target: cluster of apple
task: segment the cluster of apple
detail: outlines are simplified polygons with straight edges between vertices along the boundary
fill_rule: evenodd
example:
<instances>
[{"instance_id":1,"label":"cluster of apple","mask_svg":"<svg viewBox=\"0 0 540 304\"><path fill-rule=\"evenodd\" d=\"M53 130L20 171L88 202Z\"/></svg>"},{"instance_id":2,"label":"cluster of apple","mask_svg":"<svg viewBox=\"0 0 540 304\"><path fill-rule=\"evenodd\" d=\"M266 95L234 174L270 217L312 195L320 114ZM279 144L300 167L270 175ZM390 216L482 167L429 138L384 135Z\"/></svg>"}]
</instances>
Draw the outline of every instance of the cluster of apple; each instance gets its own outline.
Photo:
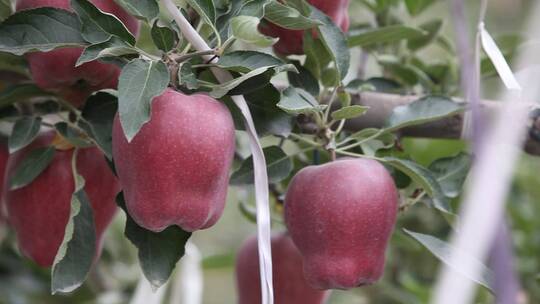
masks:
<instances>
[{"instance_id":1,"label":"cluster of apple","mask_svg":"<svg viewBox=\"0 0 540 304\"><path fill-rule=\"evenodd\" d=\"M138 225L157 233L174 224L187 231L205 229L215 224L223 212L235 147L234 126L230 112L223 104L204 94L185 95L172 89L153 99L150 119L130 142L126 139L119 118L115 118L112 135L114 163L118 178L112 173L102 153L96 147L79 150L76 164L78 171L86 180L85 190L94 211L97 239L101 241L103 233L116 211L115 196L122 189L128 212ZM346 289L372 283L380 278L383 270L385 250L395 222L398 205L398 194L392 178L379 162L363 159L343 159L318 166L309 166L298 172L291 182L285 200L285 222L289 231L272 237L272 249L276 303L322 303L327 296L326 289ZM53 162L30 184L18 189L5 189L3 197L7 211L7 219L16 232L21 251L41 266L51 266L62 241L70 210L70 199L75 186L71 164L73 149L58 146ZM78 107L93 91L117 87L119 68L95 61L75 67L75 63L82 52L82 48L66 48L44 53L33 53L26 55L34 81L42 88L56 93ZM260 293L256 239L250 238L238 254L237 279L241 304L260 303ZM292 31L270 25L261 30L267 34L280 38L274 50L284 55L302 53L302 31ZM2 150L0 157L7 158L6 181L10 178L19 164L33 149L57 144L59 136L54 131L42 134L29 146L11 155ZM347 12L348 0L333 1L313 0L309 2L330 16L343 30L347 30L349 23ZM116 15L132 33L138 33L138 22L111 0L92 0L94 4L103 11ZM46 6L70 10L69 0L18 0L17 10ZM96 258L102 249L98 246Z\"/></svg>"}]
</instances>

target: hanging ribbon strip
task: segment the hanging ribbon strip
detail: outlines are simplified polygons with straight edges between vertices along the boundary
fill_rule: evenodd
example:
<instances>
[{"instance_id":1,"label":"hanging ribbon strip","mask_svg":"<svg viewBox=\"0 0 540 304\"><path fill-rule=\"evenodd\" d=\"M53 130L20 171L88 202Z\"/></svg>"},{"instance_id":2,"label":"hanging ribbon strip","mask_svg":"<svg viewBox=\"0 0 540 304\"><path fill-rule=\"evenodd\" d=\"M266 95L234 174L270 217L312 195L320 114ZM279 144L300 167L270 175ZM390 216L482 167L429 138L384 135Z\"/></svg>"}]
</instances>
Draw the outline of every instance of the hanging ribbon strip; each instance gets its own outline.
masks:
<instances>
[{"instance_id":1,"label":"hanging ribbon strip","mask_svg":"<svg viewBox=\"0 0 540 304\"><path fill-rule=\"evenodd\" d=\"M255 181L255 189L257 216L257 229L260 273L262 301L263 304L273 304L273 290L271 249L270 240L271 236L268 182L265 159L261 145L259 141L252 117L247 104L243 96L239 95L231 97L233 101L240 110L243 115L253 157ZM180 12L172 0L162 0L163 4L173 17L185 37L197 51L207 51L211 49L198 33ZM212 71L218 81L222 83L231 80L232 76L226 71L214 67ZM212 56L202 56L207 60L212 60Z\"/></svg>"}]
</instances>

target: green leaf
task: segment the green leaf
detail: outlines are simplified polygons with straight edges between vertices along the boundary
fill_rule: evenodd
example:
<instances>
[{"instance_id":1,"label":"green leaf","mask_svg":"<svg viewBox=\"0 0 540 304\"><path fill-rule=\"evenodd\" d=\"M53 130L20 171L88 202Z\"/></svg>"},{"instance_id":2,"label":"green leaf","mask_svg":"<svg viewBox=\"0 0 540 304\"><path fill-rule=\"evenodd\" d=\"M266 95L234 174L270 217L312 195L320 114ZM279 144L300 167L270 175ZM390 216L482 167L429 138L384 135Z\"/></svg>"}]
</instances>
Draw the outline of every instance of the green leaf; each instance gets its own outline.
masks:
<instances>
[{"instance_id":1,"label":"green leaf","mask_svg":"<svg viewBox=\"0 0 540 304\"><path fill-rule=\"evenodd\" d=\"M188 61L183 63L179 69L178 73L179 85L184 85L187 89L192 90L199 88L199 86L196 74L193 70L192 65L190 61Z\"/></svg>"},{"instance_id":2,"label":"green leaf","mask_svg":"<svg viewBox=\"0 0 540 304\"><path fill-rule=\"evenodd\" d=\"M90 147L94 145L88 141L84 138L83 139L83 134L76 129L70 126L65 122L60 122L55 124L55 128L59 134L63 136L70 144L76 147L82 147L80 148Z\"/></svg>"},{"instance_id":3,"label":"green leaf","mask_svg":"<svg viewBox=\"0 0 540 304\"><path fill-rule=\"evenodd\" d=\"M231 25L232 35L237 39L249 44L252 44L259 47L268 47L276 43L278 39L266 36L262 34L258 30L258 26L260 22L259 18L250 16L239 16L231 19Z\"/></svg>"},{"instance_id":4,"label":"green leaf","mask_svg":"<svg viewBox=\"0 0 540 304\"><path fill-rule=\"evenodd\" d=\"M126 65L123 69L119 78L118 95L119 93L119 112L121 124L127 139L131 141L138 132L144 123L150 121L151 102L153 98L163 93L169 84L170 78L169 72L166 65L160 61L147 61L140 59L135 59Z\"/></svg>"},{"instance_id":5,"label":"green leaf","mask_svg":"<svg viewBox=\"0 0 540 304\"><path fill-rule=\"evenodd\" d=\"M20 11L14 14L0 24L0 51L21 55L30 51L42 51L46 52L59 47L78 46L87 44L80 33L81 23L75 14L61 9L45 7L36 9Z\"/></svg>"},{"instance_id":6,"label":"green leaf","mask_svg":"<svg viewBox=\"0 0 540 304\"><path fill-rule=\"evenodd\" d=\"M287 75L290 85L297 88L303 89L309 93L314 96L318 96L320 93L320 89L318 80L316 79L310 71L301 65L296 61L293 62L299 73L289 72L288 71Z\"/></svg>"},{"instance_id":7,"label":"green leaf","mask_svg":"<svg viewBox=\"0 0 540 304\"><path fill-rule=\"evenodd\" d=\"M409 104L397 107L393 111L386 125L387 131L394 131L406 127L423 124L449 117L464 111L464 108L461 104L457 103L446 97L440 96L426 96Z\"/></svg>"},{"instance_id":8,"label":"green leaf","mask_svg":"<svg viewBox=\"0 0 540 304\"><path fill-rule=\"evenodd\" d=\"M311 18L321 21L324 25L318 26L318 31L321 39L333 58L339 75L339 80L343 80L348 73L350 61L350 55L345 36L339 27L337 27L329 17L317 9L312 6Z\"/></svg>"},{"instance_id":9,"label":"green leaf","mask_svg":"<svg viewBox=\"0 0 540 304\"><path fill-rule=\"evenodd\" d=\"M34 97L43 96L54 96L54 94L46 92L41 89L34 84L16 84L6 88L0 92L0 108L3 108L17 102L22 102Z\"/></svg>"},{"instance_id":10,"label":"green leaf","mask_svg":"<svg viewBox=\"0 0 540 304\"><path fill-rule=\"evenodd\" d=\"M29 77L28 69L28 65L24 57L18 56L8 53L0 52L0 71L7 71L12 72Z\"/></svg>"},{"instance_id":11,"label":"green leaf","mask_svg":"<svg viewBox=\"0 0 540 304\"><path fill-rule=\"evenodd\" d=\"M425 234L410 231L406 229L403 229L405 233L414 239L426 248L436 257L441 261L465 277L491 290L491 284L493 281L493 272L479 260L463 251L459 251L447 243L435 237ZM472 273L469 268L464 268L463 265L455 265L451 264L450 256L453 254L459 254L464 259L470 261L466 264L476 264L476 268L481 269L480 274Z\"/></svg>"},{"instance_id":12,"label":"green leaf","mask_svg":"<svg viewBox=\"0 0 540 304\"><path fill-rule=\"evenodd\" d=\"M158 25L158 21L156 20L153 25L151 31L151 36L153 41L157 47L163 52L167 52L173 49L177 41L177 37L176 32L168 27L162 27Z\"/></svg>"},{"instance_id":13,"label":"green leaf","mask_svg":"<svg viewBox=\"0 0 540 304\"><path fill-rule=\"evenodd\" d=\"M366 113L369 108L370 107L357 105L353 105L351 106L347 106L339 109L331 113L332 118L336 120L346 119L350 119L358 117Z\"/></svg>"},{"instance_id":14,"label":"green leaf","mask_svg":"<svg viewBox=\"0 0 540 304\"><path fill-rule=\"evenodd\" d=\"M171 226L158 233L147 230L137 225L127 212L122 191L116 198L118 204L126 213L126 217L125 235L132 243L137 248L140 265L145 276L151 284L154 289L156 289L163 285L168 280L178 261L185 254L185 244L192 234L183 230L176 226Z\"/></svg>"},{"instance_id":15,"label":"green leaf","mask_svg":"<svg viewBox=\"0 0 540 304\"><path fill-rule=\"evenodd\" d=\"M76 67L88 62L93 61L100 58L113 57L119 57L127 55L138 55L138 51L133 47L119 39L115 37L111 37L108 41L101 43L91 45L85 48L81 56L77 59Z\"/></svg>"},{"instance_id":16,"label":"green leaf","mask_svg":"<svg viewBox=\"0 0 540 304\"><path fill-rule=\"evenodd\" d=\"M0 0L0 23L12 14L12 11L11 0Z\"/></svg>"},{"instance_id":17,"label":"green leaf","mask_svg":"<svg viewBox=\"0 0 540 304\"><path fill-rule=\"evenodd\" d=\"M205 23L215 28L216 18L216 13L213 1L211 0L186 0L191 7L196 11Z\"/></svg>"},{"instance_id":18,"label":"green leaf","mask_svg":"<svg viewBox=\"0 0 540 304\"><path fill-rule=\"evenodd\" d=\"M42 118L40 117L27 116L19 119L14 124L8 144L9 148L9 153L13 153L25 147L33 141L37 136L39 132L41 126Z\"/></svg>"},{"instance_id":19,"label":"green leaf","mask_svg":"<svg viewBox=\"0 0 540 304\"><path fill-rule=\"evenodd\" d=\"M71 0L71 6L80 18L82 25L82 34L85 40L93 44L105 42L114 36L131 45L135 44L135 38L118 18L111 14L104 13L95 6L89 0Z\"/></svg>"},{"instance_id":20,"label":"green leaf","mask_svg":"<svg viewBox=\"0 0 540 304\"><path fill-rule=\"evenodd\" d=\"M45 170L54 159L55 151L55 147L45 147L39 148L33 150L25 156L24 160L17 166L13 175L9 181L9 190L15 190L21 188L29 184Z\"/></svg>"},{"instance_id":21,"label":"green leaf","mask_svg":"<svg viewBox=\"0 0 540 304\"><path fill-rule=\"evenodd\" d=\"M277 183L287 178L292 171L293 167L292 161L289 156L285 154L283 150L277 146L271 146L263 149L264 154L265 156L269 180L272 183ZM239 169L234 172L231 177L231 184L235 185L252 184L254 183L253 159L252 156L243 161Z\"/></svg>"},{"instance_id":22,"label":"green leaf","mask_svg":"<svg viewBox=\"0 0 540 304\"><path fill-rule=\"evenodd\" d=\"M408 176L425 190L428 195L432 198L434 207L446 213L451 213L451 209L449 199L445 196L441 186L434 175L427 169L413 161L391 157L384 157L382 161L406 174Z\"/></svg>"},{"instance_id":23,"label":"green leaf","mask_svg":"<svg viewBox=\"0 0 540 304\"><path fill-rule=\"evenodd\" d=\"M436 37L442 28L443 22L441 19L436 19L427 22L421 25L420 24L420 29L424 30L427 34L422 37L413 38L408 40L407 47L412 50L417 50L430 44Z\"/></svg>"},{"instance_id":24,"label":"green leaf","mask_svg":"<svg viewBox=\"0 0 540 304\"><path fill-rule=\"evenodd\" d=\"M117 97L105 92L97 92L89 97L86 102L82 111L82 116L85 120L80 126L92 136L105 153L108 158L112 160L112 130L113 122L118 106Z\"/></svg>"},{"instance_id":25,"label":"green leaf","mask_svg":"<svg viewBox=\"0 0 540 304\"><path fill-rule=\"evenodd\" d=\"M270 134L288 138L293 126L294 118L281 110L276 106L281 98L281 93L272 84L268 84L264 87L244 95L254 121L257 132L261 137ZM242 116L239 112L239 120L242 127L244 126ZM236 109L236 105L231 108ZM236 112L232 111L233 115Z\"/></svg>"},{"instance_id":26,"label":"green leaf","mask_svg":"<svg viewBox=\"0 0 540 304\"><path fill-rule=\"evenodd\" d=\"M114 0L118 3L130 13L130 14L139 18L143 18L150 21L157 17L159 13L159 6L156 0Z\"/></svg>"},{"instance_id":27,"label":"green leaf","mask_svg":"<svg viewBox=\"0 0 540 304\"><path fill-rule=\"evenodd\" d=\"M240 201L239 204L239 209L243 216L251 222L255 224L257 223L256 218L256 209L251 206L249 206L246 202L242 201Z\"/></svg>"},{"instance_id":28,"label":"green leaf","mask_svg":"<svg viewBox=\"0 0 540 304\"><path fill-rule=\"evenodd\" d=\"M308 31L305 31L303 38L303 48L306 55L306 60L304 66L307 69L314 75L316 79L321 79L325 76L324 71L329 64L333 61L332 55L324 44L321 39L314 39L312 34Z\"/></svg>"},{"instance_id":29,"label":"green leaf","mask_svg":"<svg viewBox=\"0 0 540 304\"><path fill-rule=\"evenodd\" d=\"M294 8L285 5L277 1L272 1L266 6L265 11L264 17L272 23L284 28L295 30L300 30L309 29L314 27L318 25L322 25L323 23L317 20L311 19L302 15L299 11Z\"/></svg>"},{"instance_id":30,"label":"green leaf","mask_svg":"<svg viewBox=\"0 0 540 304\"><path fill-rule=\"evenodd\" d=\"M367 30L358 34L352 35L348 38L348 43L349 47L369 47L378 44L389 43L393 43L401 40L416 39L427 36L428 32L421 29L402 25L392 25L384 27Z\"/></svg>"},{"instance_id":31,"label":"green leaf","mask_svg":"<svg viewBox=\"0 0 540 304\"><path fill-rule=\"evenodd\" d=\"M79 188L72 196L70 207L70 217L65 229L64 237L56 255L52 269L51 289L53 294L60 292L67 293L72 291L79 287L85 280L92 266L96 251L97 242L93 211L88 198L84 190ZM83 179L80 175L76 179Z\"/></svg>"},{"instance_id":32,"label":"green leaf","mask_svg":"<svg viewBox=\"0 0 540 304\"><path fill-rule=\"evenodd\" d=\"M424 11L424 10L435 2L435 0L405 0L405 2L408 12L413 16L415 16L419 14Z\"/></svg>"},{"instance_id":33,"label":"green leaf","mask_svg":"<svg viewBox=\"0 0 540 304\"><path fill-rule=\"evenodd\" d=\"M320 105L314 97L307 92L301 89L297 88L289 87L282 92L282 97L280 101L277 105L279 108L288 113L293 115L304 114L319 112L323 111L326 107L326 105Z\"/></svg>"},{"instance_id":34,"label":"green leaf","mask_svg":"<svg viewBox=\"0 0 540 304\"><path fill-rule=\"evenodd\" d=\"M246 73L259 68L268 67L274 67L286 64L281 60L271 55L265 53L254 51L234 51L225 54L220 58L217 64L220 67L229 70L237 72Z\"/></svg>"},{"instance_id":35,"label":"green leaf","mask_svg":"<svg viewBox=\"0 0 540 304\"><path fill-rule=\"evenodd\" d=\"M457 156L442 158L435 161L429 166L429 170L433 173L441 186L442 190L447 197L454 198L458 196L461 192L466 178L472 163L472 160L470 155L463 153L458 154Z\"/></svg>"},{"instance_id":36,"label":"green leaf","mask_svg":"<svg viewBox=\"0 0 540 304\"><path fill-rule=\"evenodd\" d=\"M224 96L228 93L242 84L243 82L267 72L268 71L273 73L272 67L264 67L258 68L231 80L220 84L213 87L210 95L216 98L220 98ZM258 87L262 87L266 85L266 83L263 83ZM269 80L269 77L264 77L265 79ZM234 95L238 95L241 93L235 93ZM252 88L252 85L248 86Z\"/></svg>"}]
</instances>

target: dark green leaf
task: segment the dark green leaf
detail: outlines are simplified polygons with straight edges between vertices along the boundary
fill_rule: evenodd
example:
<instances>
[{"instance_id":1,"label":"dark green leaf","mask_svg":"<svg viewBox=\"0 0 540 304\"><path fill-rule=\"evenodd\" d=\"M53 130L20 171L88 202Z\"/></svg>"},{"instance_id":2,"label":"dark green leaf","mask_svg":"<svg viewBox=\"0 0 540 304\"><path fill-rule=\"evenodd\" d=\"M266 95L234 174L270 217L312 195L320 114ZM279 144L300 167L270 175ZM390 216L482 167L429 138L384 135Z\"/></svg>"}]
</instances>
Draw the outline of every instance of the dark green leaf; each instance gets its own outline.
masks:
<instances>
[{"instance_id":1,"label":"dark green leaf","mask_svg":"<svg viewBox=\"0 0 540 304\"><path fill-rule=\"evenodd\" d=\"M151 31L151 35L152 39L157 47L162 51L167 52L173 49L177 41L177 37L175 31L168 27L162 27L158 25L158 21L156 20L153 25Z\"/></svg>"},{"instance_id":2,"label":"dark green leaf","mask_svg":"<svg viewBox=\"0 0 540 304\"><path fill-rule=\"evenodd\" d=\"M52 269L51 289L53 294L60 292L65 293L73 291L83 283L89 273L95 257L97 244L93 210L85 191L79 188L72 196L70 207L70 217L65 229L64 237L56 256Z\"/></svg>"},{"instance_id":3,"label":"dark green leaf","mask_svg":"<svg viewBox=\"0 0 540 304\"><path fill-rule=\"evenodd\" d=\"M41 127L42 118L40 117L26 116L28 117L23 117L17 120L14 125L11 134L9 138L9 152L13 153L25 147L29 144L36 138Z\"/></svg>"},{"instance_id":4,"label":"dark green leaf","mask_svg":"<svg viewBox=\"0 0 540 304\"><path fill-rule=\"evenodd\" d=\"M339 27L337 27L329 17L317 9L312 6L311 18L321 21L324 25L318 26L318 31L321 39L333 58L340 78L339 80L343 80L347 73L348 73L350 61L350 55L345 36Z\"/></svg>"},{"instance_id":5,"label":"dark green leaf","mask_svg":"<svg viewBox=\"0 0 540 304\"><path fill-rule=\"evenodd\" d=\"M282 149L277 146L271 146L263 149L263 151L265 156L269 180L272 183L276 183L288 177L293 169L293 165L290 157L285 154ZM251 156L243 161L239 169L234 172L231 177L231 184L236 185L249 184L253 184L254 180L253 159Z\"/></svg>"},{"instance_id":6,"label":"dark green leaf","mask_svg":"<svg viewBox=\"0 0 540 304\"><path fill-rule=\"evenodd\" d=\"M451 208L449 203L449 199L445 196L440 184L439 183L433 173L413 161L391 157L381 159L387 164L403 172L424 189L428 195L432 198L434 207L446 213L451 213Z\"/></svg>"},{"instance_id":7,"label":"dark green leaf","mask_svg":"<svg viewBox=\"0 0 540 304\"><path fill-rule=\"evenodd\" d=\"M461 153L453 157L442 158L435 161L429 166L429 170L433 173L441 186L442 190L447 197L451 198L455 198L461 193L463 185L470 168L472 160L470 156L464 153Z\"/></svg>"},{"instance_id":8,"label":"dark green leaf","mask_svg":"<svg viewBox=\"0 0 540 304\"><path fill-rule=\"evenodd\" d=\"M394 131L405 127L422 124L452 116L463 111L464 108L461 104L457 103L446 97L440 96L427 96L409 104L397 107L393 111L389 119L386 127L388 131Z\"/></svg>"},{"instance_id":9,"label":"dark green leaf","mask_svg":"<svg viewBox=\"0 0 540 304\"><path fill-rule=\"evenodd\" d=\"M222 68L237 72L246 73L259 68L280 66L285 64L283 61L271 55L265 53L254 51L234 51L225 54L222 56L217 64Z\"/></svg>"},{"instance_id":10,"label":"dark green leaf","mask_svg":"<svg viewBox=\"0 0 540 304\"><path fill-rule=\"evenodd\" d=\"M319 82L318 81L309 70L300 65L298 62L294 62L295 65L299 73L289 72L288 71L287 75L290 85L291 85L297 88L303 89L309 93L314 96L318 96L320 92Z\"/></svg>"},{"instance_id":11,"label":"dark green leaf","mask_svg":"<svg viewBox=\"0 0 540 304\"><path fill-rule=\"evenodd\" d=\"M289 136L290 132L291 132L294 118L285 113L276 106L281 97L281 94L273 85L269 84L268 85L255 91L244 95L255 123L255 127L259 136L264 136L270 134L285 137ZM243 127L243 119L240 113L239 118ZM233 109L237 109L235 105Z\"/></svg>"},{"instance_id":12,"label":"dark green leaf","mask_svg":"<svg viewBox=\"0 0 540 304\"><path fill-rule=\"evenodd\" d=\"M15 170L15 172L9 181L9 189L13 190L21 188L29 184L45 170L54 158L55 152L55 147L45 147L41 148L35 149L26 155L24 159L18 166Z\"/></svg>"},{"instance_id":13,"label":"dark green leaf","mask_svg":"<svg viewBox=\"0 0 540 304\"><path fill-rule=\"evenodd\" d=\"M318 104L317 100L314 97L304 90L291 87L289 87L282 92L282 97L280 101L277 105L279 108L288 113L293 115L310 113L319 112L323 111L326 107L325 105Z\"/></svg>"},{"instance_id":14,"label":"dark green leaf","mask_svg":"<svg viewBox=\"0 0 540 304\"><path fill-rule=\"evenodd\" d=\"M131 45L135 45L135 38L118 18L110 14L106 14L101 11L88 0L71 0L71 6L80 18L82 25L82 34L85 40L93 44L105 42L114 36Z\"/></svg>"},{"instance_id":15,"label":"dark green leaf","mask_svg":"<svg viewBox=\"0 0 540 304\"><path fill-rule=\"evenodd\" d=\"M140 265L145 276L154 288L158 288L164 284L169 278L177 263L184 254L185 250L185 245L192 233L184 231L177 226L171 226L158 233L147 230L137 225L129 215L126 208L123 194L119 193L117 197L117 203L126 213L126 220L125 235L133 244L137 248Z\"/></svg>"},{"instance_id":16,"label":"dark green leaf","mask_svg":"<svg viewBox=\"0 0 540 304\"><path fill-rule=\"evenodd\" d=\"M95 140L105 152L106 156L110 159L112 158L112 129L114 117L118 109L117 97L114 96L105 92L98 92L89 97L86 102L82 112L82 116L89 125L85 123L81 125Z\"/></svg>"},{"instance_id":17,"label":"dark green leaf","mask_svg":"<svg viewBox=\"0 0 540 304\"><path fill-rule=\"evenodd\" d=\"M115 37L111 37L108 41L102 43L94 44L85 48L83 52L77 61L76 66L79 66L83 64L100 58L113 57L118 57L128 55L138 55L138 51L133 47L119 39Z\"/></svg>"},{"instance_id":18,"label":"dark green leaf","mask_svg":"<svg viewBox=\"0 0 540 304\"><path fill-rule=\"evenodd\" d=\"M491 270L482 263L475 257L471 256L466 252L458 251L449 244L435 237L429 235L413 232L403 228L403 231L410 236L430 251L437 258L465 277L491 290L491 284L493 281L493 274ZM466 264L476 265L476 268L481 269L480 274L472 273L469 268L464 268L463 265L454 265L450 264L451 261L450 256L453 254L459 254L464 259L470 261Z\"/></svg>"},{"instance_id":19,"label":"dark green leaf","mask_svg":"<svg viewBox=\"0 0 540 304\"><path fill-rule=\"evenodd\" d=\"M29 76L28 69L28 65L24 57L11 54L10 53L0 52L0 71L7 71L15 73L26 76Z\"/></svg>"},{"instance_id":20,"label":"dark green leaf","mask_svg":"<svg viewBox=\"0 0 540 304\"><path fill-rule=\"evenodd\" d=\"M166 65L160 61L147 61L140 59L135 59L126 65L123 69L119 78L118 95L119 93L119 112L121 124L127 139L131 141L138 132L144 123L150 120L151 102L153 98L163 93L169 84L170 78L169 72Z\"/></svg>"},{"instance_id":21,"label":"dark green leaf","mask_svg":"<svg viewBox=\"0 0 540 304\"><path fill-rule=\"evenodd\" d=\"M242 75L227 82L222 83L213 87L210 95L216 98L221 98L227 94L236 95L245 93L245 89L240 92L237 90L234 94L231 92L245 82L251 80L249 79L262 75L264 76L257 78L255 83L258 85L258 88L264 87L268 82L273 74L277 72L281 71L281 69L287 69L291 70L295 67L291 65L285 65L280 67L275 67L275 68L266 66L256 69ZM253 86L255 84L251 81L249 87ZM263 79L263 82L259 81ZM253 89L257 89L255 86Z\"/></svg>"},{"instance_id":22,"label":"dark green leaf","mask_svg":"<svg viewBox=\"0 0 540 304\"><path fill-rule=\"evenodd\" d=\"M49 51L58 47L79 46L87 44L80 33L81 23L75 14L61 9L45 7L29 10L24 10L16 13L4 21L0 26L0 51L21 55L30 51Z\"/></svg>"}]
</instances>

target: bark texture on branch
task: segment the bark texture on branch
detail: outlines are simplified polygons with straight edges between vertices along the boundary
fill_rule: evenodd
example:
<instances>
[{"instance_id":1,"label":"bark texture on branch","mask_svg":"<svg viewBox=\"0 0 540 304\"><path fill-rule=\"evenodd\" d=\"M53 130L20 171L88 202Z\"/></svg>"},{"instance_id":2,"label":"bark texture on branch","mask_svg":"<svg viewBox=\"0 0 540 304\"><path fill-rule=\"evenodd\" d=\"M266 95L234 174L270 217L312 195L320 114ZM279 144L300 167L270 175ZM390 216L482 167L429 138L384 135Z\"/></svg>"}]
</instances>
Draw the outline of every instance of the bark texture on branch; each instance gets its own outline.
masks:
<instances>
[{"instance_id":1,"label":"bark texture on branch","mask_svg":"<svg viewBox=\"0 0 540 304\"><path fill-rule=\"evenodd\" d=\"M371 107L365 115L351 120L346 123L345 128L350 131L356 131L365 128L381 128L389 118L394 108L411 103L421 97L416 95L401 95L373 92L363 92L352 96L352 104ZM463 114L459 114L452 117L429 123L417 126L406 128L400 131L400 135L414 137L437 138L460 139L463 125ZM501 106L500 102L488 100L481 101L481 116L489 127L497 109ZM527 153L534 155L540 155L540 141L529 134L526 144L524 148ZM536 128L540 129L540 123L533 124L531 118L531 128Z\"/></svg>"}]
</instances>

